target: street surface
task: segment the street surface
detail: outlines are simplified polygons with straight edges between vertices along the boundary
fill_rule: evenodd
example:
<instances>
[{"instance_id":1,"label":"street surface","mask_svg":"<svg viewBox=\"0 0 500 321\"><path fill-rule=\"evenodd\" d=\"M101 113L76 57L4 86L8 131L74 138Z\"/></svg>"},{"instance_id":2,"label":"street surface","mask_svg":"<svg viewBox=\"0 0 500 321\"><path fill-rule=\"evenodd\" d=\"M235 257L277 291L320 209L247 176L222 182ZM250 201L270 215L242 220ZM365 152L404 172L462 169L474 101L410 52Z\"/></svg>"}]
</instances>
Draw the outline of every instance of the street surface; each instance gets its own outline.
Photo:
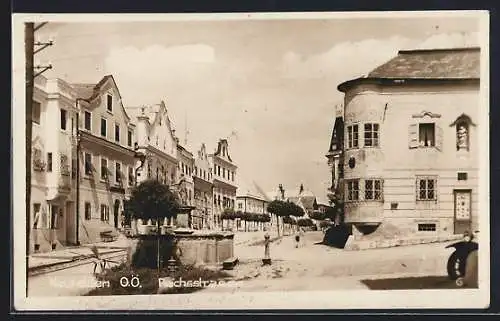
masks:
<instances>
[{"instance_id":1,"label":"street surface","mask_svg":"<svg viewBox=\"0 0 500 321\"><path fill-rule=\"evenodd\" d=\"M263 291L335 290L346 289L369 289L364 281L385 278L404 278L418 276L446 276L446 262L452 250L444 248L448 243L438 243L359 251L347 251L326 246L318 243L322 241L323 233L319 231L305 233L301 246L296 249L293 236L288 235L278 239L275 231L269 231L272 242L270 246L271 265L262 266L262 259L264 255L264 232L238 232L235 236L234 254L239 258L239 263L234 270L228 272L236 282L230 287L217 287L205 288L202 292ZM29 277L29 296L65 296L82 295L98 285L92 273L94 264L88 263L40 275Z\"/></svg>"}]
</instances>

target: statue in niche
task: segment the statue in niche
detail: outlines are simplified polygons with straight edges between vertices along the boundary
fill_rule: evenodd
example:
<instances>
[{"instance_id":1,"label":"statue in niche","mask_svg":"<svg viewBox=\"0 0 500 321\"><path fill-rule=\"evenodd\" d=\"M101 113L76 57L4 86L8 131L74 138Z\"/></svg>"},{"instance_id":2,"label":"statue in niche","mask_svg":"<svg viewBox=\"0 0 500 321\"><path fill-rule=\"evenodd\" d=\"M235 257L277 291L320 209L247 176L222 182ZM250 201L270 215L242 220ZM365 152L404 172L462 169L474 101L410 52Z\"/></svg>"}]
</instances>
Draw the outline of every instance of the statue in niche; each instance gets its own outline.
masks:
<instances>
[{"instance_id":1,"label":"statue in niche","mask_svg":"<svg viewBox=\"0 0 500 321\"><path fill-rule=\"evenodd\" d=\"M457 127L457 150L468 150L468 131L465 124L459 124Z\"/></svg>"}]
</instances>

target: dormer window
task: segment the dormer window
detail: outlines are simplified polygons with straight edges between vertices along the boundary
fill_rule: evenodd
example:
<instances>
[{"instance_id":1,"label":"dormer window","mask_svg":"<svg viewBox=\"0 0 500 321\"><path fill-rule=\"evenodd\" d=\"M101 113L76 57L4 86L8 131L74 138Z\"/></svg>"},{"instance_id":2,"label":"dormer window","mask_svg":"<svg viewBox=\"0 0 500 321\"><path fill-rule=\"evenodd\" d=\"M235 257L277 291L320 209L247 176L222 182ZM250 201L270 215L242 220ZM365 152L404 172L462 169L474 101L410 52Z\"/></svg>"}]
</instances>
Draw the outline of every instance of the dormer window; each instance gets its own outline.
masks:
<instances>
[{"instance_id":1,"label":"dormer window","mask_svg":"<svg viewBox=\"0 0 500 321\"><path fill-rule=\"evenodd\" d=\"M111 94L107 94L106 97L106 101L107 111L112 112L113 112L113 96Z\"/></svg>"}]
</instances>

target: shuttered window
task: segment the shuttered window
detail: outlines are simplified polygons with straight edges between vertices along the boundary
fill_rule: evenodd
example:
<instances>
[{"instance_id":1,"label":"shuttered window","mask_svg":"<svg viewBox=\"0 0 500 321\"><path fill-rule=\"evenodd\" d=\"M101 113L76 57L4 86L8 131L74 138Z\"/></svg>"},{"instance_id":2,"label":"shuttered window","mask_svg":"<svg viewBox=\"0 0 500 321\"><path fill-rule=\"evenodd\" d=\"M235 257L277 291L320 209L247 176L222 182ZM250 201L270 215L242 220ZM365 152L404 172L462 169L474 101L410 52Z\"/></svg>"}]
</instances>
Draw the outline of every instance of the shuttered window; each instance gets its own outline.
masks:
<instances>
[{"instance_id":1,"label":"shuttered window","mask_svg":"<svg viewBox=\"0 0 500 321\"><path fill-rule=\"evenodd\" d=\"M438 125L434 123L417 123L413 124L410 124L408 130L408 144L409 148L435 148L441 151L443 147L443 132L442 128Z\"/></svg>"}]
</instances>

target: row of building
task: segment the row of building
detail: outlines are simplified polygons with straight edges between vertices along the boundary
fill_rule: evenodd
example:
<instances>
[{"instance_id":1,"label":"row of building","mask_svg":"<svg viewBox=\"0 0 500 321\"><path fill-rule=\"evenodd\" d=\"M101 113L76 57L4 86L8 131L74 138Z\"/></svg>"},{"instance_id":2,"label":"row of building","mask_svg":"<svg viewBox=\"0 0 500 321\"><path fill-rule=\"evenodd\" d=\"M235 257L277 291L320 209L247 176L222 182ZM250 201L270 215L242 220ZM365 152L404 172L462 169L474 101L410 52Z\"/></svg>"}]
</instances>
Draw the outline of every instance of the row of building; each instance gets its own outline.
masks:
<instances>
[{"instance_id":1,"label":"row of building","mask_svg":"<svg viewBox=\"0 0 500 321\"><path fill-rule=\"evenodd\" d=\"M380 238L461 234L466 231L473 232L479 230L479 162L481 141L478 135L480 123L480 48L452 48L448 49L400 50L396 57L372 70L367 76L344 82L337 87L344 95L343 107L337 113L327 157L331 168L332 184L330 190L333 195L344 202L345 222L352 227L355 239L371 234Z\"/></svg>"},{"instance_id":2,"label":"row of building","mask_svg":"<svg viewBox=\"0 0 500 321\"><path fill-rule=\"evenodd\" d=\"M30 223L32 229L30 251L46 251L60 246L97 242L103 232L115 231L131 223L126 214L126 205L133 187L148 179L156 179L176 190L180 196L182 206L189 209L187 227L220 229L221 224L220 215L225 208L235 208L237 187L236 183L237 167L231 158L227 139L219 139L215 152L209 153L204 143L195 155L182 146L173 128L166 105L162 102L153 106L125 107L113 76L107 75L95 84L71 84L59 79L47 79L41 76L36 77L33 99L32 170L31 214Z\"/></svg>"}]
</instances>

